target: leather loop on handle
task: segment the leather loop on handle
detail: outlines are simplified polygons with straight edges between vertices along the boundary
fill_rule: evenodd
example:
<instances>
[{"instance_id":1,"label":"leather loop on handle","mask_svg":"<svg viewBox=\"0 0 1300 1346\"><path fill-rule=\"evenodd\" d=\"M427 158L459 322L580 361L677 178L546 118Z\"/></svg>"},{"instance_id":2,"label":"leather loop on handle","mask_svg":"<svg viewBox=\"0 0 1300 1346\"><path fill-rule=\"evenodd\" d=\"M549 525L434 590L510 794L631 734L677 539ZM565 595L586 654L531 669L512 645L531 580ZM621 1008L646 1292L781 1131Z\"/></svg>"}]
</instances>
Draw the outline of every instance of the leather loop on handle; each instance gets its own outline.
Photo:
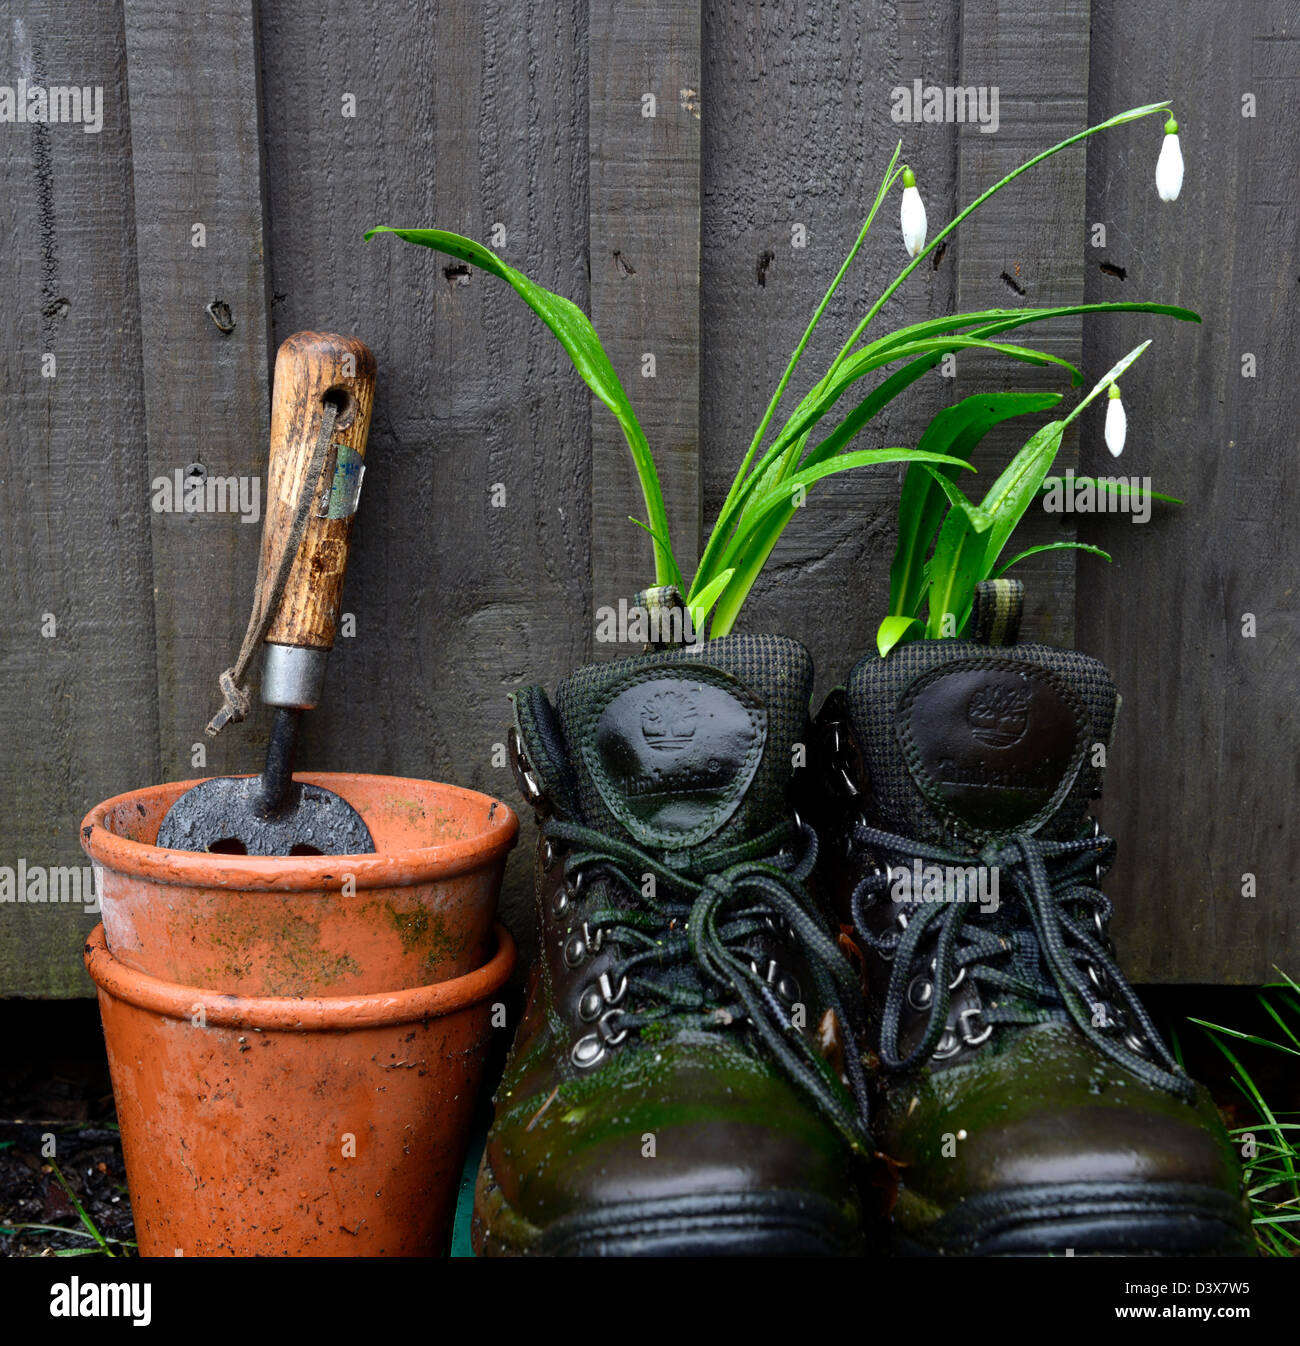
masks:
<instances>
[{"instance_id":1,"label":"leather loop on handle","mask_svg":"<svg viewBox=\"0 0 1300 1346\"><path fill-rule=\"evenodd\" d=\"M301 332L290 337L280 346L275 365L266 512L259 564L260 582L270 576L289 533L329 401L337 410L331 448L317 482L312 486L313 500L301 542L265 640L273 644L327 650L332 647L339 618L342 588L374 397L376 368L373 355L360 340L327 333Z\"/></svg>"}]
</instances>

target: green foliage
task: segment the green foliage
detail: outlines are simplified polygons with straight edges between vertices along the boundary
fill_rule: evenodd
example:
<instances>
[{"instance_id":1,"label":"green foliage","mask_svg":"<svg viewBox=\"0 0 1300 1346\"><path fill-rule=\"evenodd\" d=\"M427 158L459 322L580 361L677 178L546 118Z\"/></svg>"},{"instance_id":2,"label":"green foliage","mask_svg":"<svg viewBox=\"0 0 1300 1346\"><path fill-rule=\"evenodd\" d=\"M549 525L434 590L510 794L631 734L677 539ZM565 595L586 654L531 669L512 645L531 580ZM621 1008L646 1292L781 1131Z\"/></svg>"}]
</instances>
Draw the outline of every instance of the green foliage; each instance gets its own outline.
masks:
<instances>
[{"instance_id":1,"label":"green foliage","mask_svg":"<svg viewBox=\"0 0 1300 1346\"><path fill-rule=\"evenodd\" d=\"M820 320L862 246L884 201L905 171L897 144L856 240L808 323L761 418L688 586L677 563L652 451L590 320L571 302L534 283L480 244L444 230L372 228L366 238L383 231L470 263L507 282L559 339L581 377L620 422L637 471L647 516L641 525L651 538L657 585L676 584L685 594L699 630L712 611L711 635L728 634L771 552L812 486L833 474L871 465L907 462L888 614L877 638L882 655L898 641L926 634L957 634L966 621L974 584L991 574L1014 527L1041 489L1069 421L1096 393L1096 389L1063 420L1049 423L1034 434L978 506L967 499L956 485L982 435L1002 420L1045 410L1061 401L1059 394L978 394L938 413L917 446L850 450L849 445L891 401L948 355L975 349L1015 361L1062 368L1078 386L1083 376L1072 364L1047 351L997 340L1002 334L1060 316L1117 311L1143 312L1199 322L1196 314L1174 306L1143 302L987 310L946 316L900 327L864 343L865 332L888 300L941 241L990 198L1022 173L1090 136L1141 118L1169 112L1164 101L1129 110L1045 149L986 190L932 238L875 300L832 362L784 421L778 420L783 397ZM861 396L855 389L877 373L885 375ZM1002 570L1040 549L1031 549L1003 565Z\"/></svg>"},{"instance_id":2,"label":"green foliage","mask_svg":"<svg viewBox=\"0 0 1300 1346\"><path fill-rule=\"evenodd\" d=\"M1300 1113L1277 1111L1270 1105L1245 1063L1228 1044L1228 1040L1292 1058L1300 1058L1300 984L1282 972L1283 981L1257 992L1258 1004L1278 1028L1279 1038L1269 1038L1192 1018L1231 1065L1233 1082L1258 1120L1229 1130L1243 1155L1247 1189L1254 1213L1253 1221L1260 1250L1265 1255L1293 1257L1300 1253Z\"/></svg>"},{"instance_id":3,"label":"green foliage","mask_svg":"<svg viewBox=\"0 0 1300 1346\"><path fill-rule=\"evenodd\" d=\"M877 649L883 657L896 645L910 639L960 636L968 624L976 584L999 576L1024 559L1051 550L1078 549L1110 559L1100 548L1069 541L1030 547L1000 565L1001 556L1015 528L1041 492L1070 422L1139 358L1149 344L1147 340L1116 363L1066 417L1041 425L1012 459L977 506L964 498L953 483L922 463L908 468L900 503L898 537L891 574L890 607L877 632ZM936 415L920 443L941 444L965 459L994 423L1054 407L1061 399L1053 394L974 395Z\"/></svg>"}]
</instances>

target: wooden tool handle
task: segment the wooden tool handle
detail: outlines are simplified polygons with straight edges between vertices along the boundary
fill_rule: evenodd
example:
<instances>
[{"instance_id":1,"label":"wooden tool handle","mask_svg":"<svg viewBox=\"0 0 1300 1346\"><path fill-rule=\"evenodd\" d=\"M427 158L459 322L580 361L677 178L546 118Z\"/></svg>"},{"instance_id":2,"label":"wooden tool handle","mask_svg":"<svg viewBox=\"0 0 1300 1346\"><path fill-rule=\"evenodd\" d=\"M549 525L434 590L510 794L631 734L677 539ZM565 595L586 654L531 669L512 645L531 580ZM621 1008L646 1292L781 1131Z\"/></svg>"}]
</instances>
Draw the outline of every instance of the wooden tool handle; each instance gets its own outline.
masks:
<instances>
[{"instance_id":1,"label":"wooden tool handle","mask_svg":"<svg viewBox=\"0 0 1300 1346\"><path fill-rule=\"evenodd\" d=\"M262 581L268 579L288 536L328 403L337 407L337 417L323 468L316 484L307 524L278 609L266 636L266 643L323 650L331 649L337 626L350 537L374 396L376 365L370 350L359 340L327 333L301 332L289 337L279 348L275 365L266 514L259 562Z\"/></svg>"}]
</instances>

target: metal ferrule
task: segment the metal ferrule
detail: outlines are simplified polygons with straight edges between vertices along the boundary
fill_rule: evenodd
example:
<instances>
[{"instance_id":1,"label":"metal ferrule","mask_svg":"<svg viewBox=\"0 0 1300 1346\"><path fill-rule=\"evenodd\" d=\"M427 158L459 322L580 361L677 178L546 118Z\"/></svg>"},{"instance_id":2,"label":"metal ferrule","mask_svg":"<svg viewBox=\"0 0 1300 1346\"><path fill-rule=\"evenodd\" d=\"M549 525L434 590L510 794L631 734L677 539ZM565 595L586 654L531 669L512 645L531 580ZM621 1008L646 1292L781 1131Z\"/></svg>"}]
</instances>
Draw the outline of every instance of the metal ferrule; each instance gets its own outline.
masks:
<instances>
[{"instance_id":1,"label":"metal ferrule","mask_svg":"<svg viewBox=\"0 0 1300 1346\"><path fill-rule=\"evenodd\" d=\"M320 701L328 650L280 645L267 642L261 691L262 701L267 705L287 708L314 709Z\"/></svg>"}]
</instances>

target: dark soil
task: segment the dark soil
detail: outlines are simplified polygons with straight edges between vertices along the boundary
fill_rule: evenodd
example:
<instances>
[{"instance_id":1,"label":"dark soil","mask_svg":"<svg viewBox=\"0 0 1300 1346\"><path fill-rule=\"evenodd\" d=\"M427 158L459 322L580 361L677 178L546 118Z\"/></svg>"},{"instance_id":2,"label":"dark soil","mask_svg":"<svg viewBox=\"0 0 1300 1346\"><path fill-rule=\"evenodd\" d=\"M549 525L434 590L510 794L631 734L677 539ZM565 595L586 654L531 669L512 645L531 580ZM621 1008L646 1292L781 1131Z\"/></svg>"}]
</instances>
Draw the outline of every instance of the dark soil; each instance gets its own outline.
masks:
<instances>
[{"instance_id":1,"label":"dark soil","mask_svg":"<svg viewBox=\"0 0 1300 1346\"><path fill-rule=\"evenodd\" d=\"M0 1070L0 1257L103 1255L103 1250L78 1213L74 1198L115 1255L134 1255L133 1224L107 1066L94 1002L9 1002L2 1006Z\"/></svg>"}]
</instances>

